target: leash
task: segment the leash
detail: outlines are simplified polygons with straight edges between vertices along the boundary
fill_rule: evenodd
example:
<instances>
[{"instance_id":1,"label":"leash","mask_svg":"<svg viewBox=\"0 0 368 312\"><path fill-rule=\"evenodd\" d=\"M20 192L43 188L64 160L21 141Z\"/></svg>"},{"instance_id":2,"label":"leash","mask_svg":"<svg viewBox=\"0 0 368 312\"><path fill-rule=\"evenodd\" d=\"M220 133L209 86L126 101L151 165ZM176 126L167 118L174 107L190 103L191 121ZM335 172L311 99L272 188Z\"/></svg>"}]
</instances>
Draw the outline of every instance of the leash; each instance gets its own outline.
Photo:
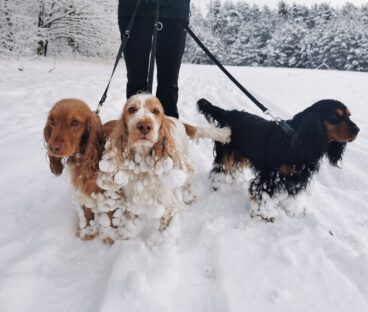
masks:
<instances>
[{"instance_id":1,"label":"leash","mask_svg":"<svg viewBox=\"0 0 368 312\"><path fill-rule=\"evenodd\" d=\"M150 58L149 65L148 77L147 86L147 91L152 94L153 79L154 71L154 66L156 54L157 46L157 34L163 27L162 23L158 21L159 13L159 0L157 0L154 28L152 41Z\"/></svg>"},{"instance_id":2,"label":"leash","mask_svg":"<svg viewBox=\"0 0 368 312\"><path fill-rule=\"evenodd\" d=\"M136 6L131 18L129 21L128 25L123 35L123 38L117 54L115 62L111 76L107 86L101 98L97 107L96 111L95 111L97 115L99 114L100 110L104 103L107 97L107 94L111 81L116 69L119 62L126 47L128 40L130 37L130 33L134 23L135 19L141 0L137 0Z\"/></svg>"},{"instance_id":3,"label":"leash","mask_svg":"<svg viewBox=\"0 0 368 312\"><path fill-rule=\"evenodd\" d=\"M201 48L207 55L221 70L250 100L252 100L255 105L262 110L263 113L270 116L283 130L287 135L292 136L295 134L295 131L286 121L274 116L269 109L268 109L251 94L235 77L230 74L230 73L217 59L207 48L201 41L193 32L188 25L183 26L193 39Z\"/></svg>"},{"instance_id":4,"label":"leash","mask_svg":"<svg viewBox=\"0 0 368 312\"><path fill-rule=\"evenodd\" d=\"M201 41L193 32L188 25L183 26L193 39L201 48L206 54L221 70L248 98L252 100L255 105L262 110L263 113L270 116L283 130L287 135L292 136L297 132L284 120L278 117L276 117L243 86L217 59L206 47ZM108 90L113 76L124 51L132 29L138 8L140 4L141 0L137 0L136 6L128 25L123 35L123 39L118 52L110 79L96 110L96 114L98 115L102 106L106 99ZM159 12L159 0L157 0L154 29L152 42L147 85L147 91L152 93L153 78L154 70L154 65L157 47L157 32L163 28L162 23L158 22Z\"/></svg>"},{"instance_id":5,"label":"leash","mask_svg":"<svg viewBox=\"0 0 368 312\"><path fill-rule=\"evenodd\" d=\"M130 33L133 26L138 8L140 4L141 0L137 0L136 6L131 18L129 21L127 28L124 32L122 42L119 48L111 76L107 86L103 94L96 110L96 114L98 115L107 97L107 95L111 81L119 62L126 47L128 39L130 38ZM159 13L159 0L157 0L154 28L153 35L150 58L149 65L147 85L147 91L152 93L153 78L154 72L154 66L156 54L157 46L157 32L161 30L163 27L162 23L158 21Z\"/></svg>"}]
</instances>

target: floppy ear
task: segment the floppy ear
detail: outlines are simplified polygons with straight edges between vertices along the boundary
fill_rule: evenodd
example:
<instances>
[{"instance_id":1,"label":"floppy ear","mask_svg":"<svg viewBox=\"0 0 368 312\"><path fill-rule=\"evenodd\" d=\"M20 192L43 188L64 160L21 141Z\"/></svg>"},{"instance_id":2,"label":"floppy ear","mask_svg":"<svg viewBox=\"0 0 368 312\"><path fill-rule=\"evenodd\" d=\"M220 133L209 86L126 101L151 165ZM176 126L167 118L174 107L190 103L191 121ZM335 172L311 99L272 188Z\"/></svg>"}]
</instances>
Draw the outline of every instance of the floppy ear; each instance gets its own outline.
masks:
<instances>
[{"instance_id":1,"label":"floppy ear","mask_svg":"<svg viewBox=\"0 0 368 312\"><path fill-rule=\"evenodd\" d=\"M116 158L118 162L122 162L123 160L123 155L124 157L128 157L130 156L125 153L128 153L129 149L128 148L128 128L124 120L125 119L120 118L122 119L117 120L113 127L112 131L109 137L111 140L111 145L110 149L114 148L118 149L117 150Z\"/></svg>"},{"instance_id":2,"label":"floppy ear","mask_svg":"<svg viewBox=\"0 0 368 312\"><path fill-rule=\"evenodd\" d=\"M62 172L64 167L62 163L62 159L57 157L52 156L48 156L49 160L49 163L51 172L57 176L59 176ZM46 143L47 143L51 136L51 128L48 122L47 122L44 128L43 135L44 133L44 139Z\"/></svg>"},{"instance_id":3,"label":"floppy ear","mask_svg":"<svg viewBox=\"0 0 368 312\"><path fill-rule=\"evenodd\" d=\"M176 154L174 140L170 130L172 125L170 121L164 116L161 126L159 130L159 136L157 142L154 144L153 149L153 155L157 157L159 159L166 159L170 156L172 158L174 163L177 164L179 161L177 153Z\"/></svg>"},{"instance_id":4,"label":"floppy ear","mask_svg":"<svg viewBox=\"0 0 368 312\"><path fill-rule=\"evenodd\" d=\"M63 170L64 166L62 162L62 158L55 157L51 156L49 156L50 165L50 169L53 174L57 176L61 175L61 174Z\"/></svg>"},{"instance_id":5,"label":"floppy ear","mask_svg":"<svg viewBox=\"0 0 368 312\"><path fill-rule=\"evenodd\" d=\"M338 167L338 162L343 159L342 158L346 145L346 143L332 142L328 144L327 156L330 164L336 167Z\"/></svg>"},{"instance_id":6,"label":"floppy ear","mask_svg":"<svg viewBox=\"0 0 368 312\"><path fill-rule=\"evenodd\" d=\"M94 113L93 113L87 124L83 135L80 144L80 152L82 160L83 166L87 167L93 170L98 169L98 161L99 157L103 150L104 144L104 138L102 130L102 126L98 116Z\"/></svg>"},{"instance_id":7,"label":"floppy ear","mask_svg":"<svg viewBox=\"0 0 368 312\"><path fill-rule=\"evenodd\" d=\"M305 111L298 114L296 121L297 123L295 128L296 132L295 136L292 140L292 151L293 149L295 160L302 156L303 159L307 158L308 160L313 161L319 160L323 155L326 150L328 141L327 139L327 135L321 123L319 115L317 111Z\"/></svg>"}]
</instances>

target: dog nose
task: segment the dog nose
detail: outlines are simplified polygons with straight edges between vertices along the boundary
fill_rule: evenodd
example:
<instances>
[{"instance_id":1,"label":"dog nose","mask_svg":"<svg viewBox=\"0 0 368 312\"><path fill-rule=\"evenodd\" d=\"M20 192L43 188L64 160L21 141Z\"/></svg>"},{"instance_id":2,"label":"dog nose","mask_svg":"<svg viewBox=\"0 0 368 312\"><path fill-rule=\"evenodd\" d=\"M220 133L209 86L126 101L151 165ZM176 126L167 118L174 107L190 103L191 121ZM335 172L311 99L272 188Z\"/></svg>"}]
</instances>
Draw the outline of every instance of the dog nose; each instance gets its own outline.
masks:
<instances>
[{"instance_id":1,"label":"dog nose","mask_svg":"<svg viewBox=\"0 0 368 312\"><path fill-rule=\"evenodd\" d=\"M358 134L360 130L358 126L354 125L353 125L351 129L352 133L354 134Z\"/></svg>"},{"instance_id":2,"label":"dog nose","mask_svg":"<svg viewBox=\"0 0 368 312\"><path fill-rule=\"evenodd\" d=\"M145 122L141 122L137 124L137 127L140 132L145 135L149 133L152 129L152 127L150 123Z\"/></svg>"},{"instance_id":3,"label":"dog nose","mask_svg":"<svg viewBox=\"0 0 368 312\"><path fill-rule=\"evenodd\" d=\"M62 149L62 145L58 143L52 143L54 144L49 144L49 150L54 154L60 154L60 153Z\"/></svg>"}]
</instances>

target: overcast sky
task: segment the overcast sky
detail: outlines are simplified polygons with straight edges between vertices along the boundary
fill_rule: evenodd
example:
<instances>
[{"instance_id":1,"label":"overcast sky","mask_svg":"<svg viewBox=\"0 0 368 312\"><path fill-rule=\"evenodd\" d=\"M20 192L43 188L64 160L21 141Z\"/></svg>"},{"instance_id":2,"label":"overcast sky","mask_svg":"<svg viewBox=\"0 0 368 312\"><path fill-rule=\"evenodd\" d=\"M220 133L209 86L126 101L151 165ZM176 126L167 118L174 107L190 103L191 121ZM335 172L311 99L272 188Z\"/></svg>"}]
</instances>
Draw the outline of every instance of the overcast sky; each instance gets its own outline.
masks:
<instances>
[{"instance_id":1,"label":"overcast sky","mask_svg":"<svg viewBox=\"0 0 368 312\"><path fill-rule=\"evenodd\" d=\"M298 0L285 0L285 2L290 3L300 3L304 4L309 5L316 3L321 3L323 2L328 3L334 6L340 6L346 2L350 2L356 5L360 5L366 3L368 3L368 0L348 0L350 1L344 0ZM253 4L257 4L262 5L266 4L271 7L276 7L278 3L281 0L232 0L233 2L244 1L242 2L247 2ZM195 4L200 6L203 11L206 7L206 4L210 2L212 0L191 0L191 2ZM222 2L222 3L226 1L224 0L220 1Z\"/></svg>"}]
</instances>

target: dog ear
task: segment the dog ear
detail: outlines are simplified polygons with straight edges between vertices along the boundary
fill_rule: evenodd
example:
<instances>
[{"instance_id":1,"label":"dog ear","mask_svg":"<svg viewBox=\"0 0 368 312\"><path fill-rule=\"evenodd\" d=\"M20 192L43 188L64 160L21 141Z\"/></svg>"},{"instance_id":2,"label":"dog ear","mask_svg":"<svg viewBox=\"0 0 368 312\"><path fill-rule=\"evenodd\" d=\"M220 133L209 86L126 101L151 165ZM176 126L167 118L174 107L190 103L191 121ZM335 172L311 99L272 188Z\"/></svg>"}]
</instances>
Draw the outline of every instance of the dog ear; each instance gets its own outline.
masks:
<instances>
[{"instance_id":1,"label":"dog ear","mask_svg":"<svg viewBox=\"0 0 368 312\"><path fill-rule=\"evenodd\" d=\"M47 121L43 131L44 139L46 143L50 138L51 136L51 126L50 126L48 121Z\"/></svg>"},{"instance_id":2,"label":"dog ear","mask_svg":"<svg viewBox=\"0 0 368 312\"><path fill-rule=\"evenodd\" d=\"M338 162L342 160L342 157L347 143L331 142L328 144L327 157L328 159L330 164L333 166L338 167Z\"/></svg>"},{"instance_id":3,"label":"dog ear","mask_svg":"<svg viewBox=\"0 0 368 312\"><path fill-rule=\"evenodd\" d=\"M57 176L61 175L62 172L64 167L61 158L50 156L48 156L49 160L50 169L53 174ZM51 136L51 127L49 124L49 122L47 122L44 128L43 133L45 142L47 143Z\"/></svg>"},{"instance_id":4,"label":"dog ear","mask_svg":"<svg viewBox=\"0 0 368 312\"><path fill-rule=\"evenodd\" d=\"M166 115L163 119L161 126L159 130L159 136L157 142L154 144L153 149L153 155L157 157L159 159L166 159L169 157L173 158L174 163L178 163L178 156L175 152L175 145L173 137L170 130L172 125L170 120L166 118Z\"/></svg>"},{"instance_id":5,"label":"dog ear","mask_svg":"<svg viewBox=\"0 0 368 312\"><path fill-rule=\"evenodd\" d=\"M116 148L118 152L117 154L116 152L116 157L118 162L122 162L123 160L123 155L124 157L128 157L130 156L125 154L129 151L128 146L128 137L129 137L127 124L123 118L117 120L114 125L110 135L108 136L111 140L111 144L110 149L112 148Z\"/></svg>"},{"instance_id":6,"label":"dog ear","mask_svg":"<svg viewBox=\"0 0 368 312\"><path fill-rule=\"evenodd\" d=\"M308 110L310 111L305 111L297 115L296 126L295 128L296 132L292 141L292 150L293 150L295 159L297 159L302 155L304 160L306 156L310 161L314 161L320 159L327 147L328 140L325 132L322 126L318 112L319 111L313 110Z\"/></svg>"},{"instance_id":7,"label":"dog ear","mask_svg":"<svg viewBox=\"0 0 368 312\"><path fill-rule=\"evenodd\" d=\"M62 159L57 157L49 156L50 165L50 169L53 174L57 176L61 175L61 174L63 171L64 166L62 162Z\"/></svg>"},{"instance_id":8,"label":"dog ear","mask_svg":"<svg viewBox=\"0 0 368 312\"><path fill-rule=\"evenodd\" d=\"M80 152L83 164L83 165L92 170L95 170L98 165L99 156L103 149L104 143L104 138L101 123L98 116L94 112L88 121L83 135L80 144Z\"/></svg>"}]
</instances>

